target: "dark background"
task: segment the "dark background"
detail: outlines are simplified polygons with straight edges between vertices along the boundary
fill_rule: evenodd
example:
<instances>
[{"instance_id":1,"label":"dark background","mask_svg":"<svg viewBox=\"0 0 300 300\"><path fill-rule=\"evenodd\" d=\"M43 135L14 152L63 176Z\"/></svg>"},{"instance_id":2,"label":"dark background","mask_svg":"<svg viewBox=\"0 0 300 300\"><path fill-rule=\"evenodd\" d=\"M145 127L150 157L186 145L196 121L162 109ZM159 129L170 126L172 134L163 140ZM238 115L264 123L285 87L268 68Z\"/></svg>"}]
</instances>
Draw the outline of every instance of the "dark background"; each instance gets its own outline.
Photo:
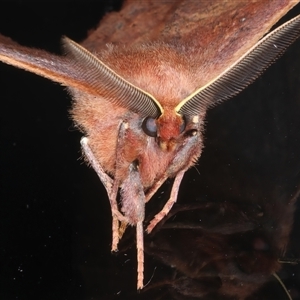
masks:
<instances>
[{"instance_id":1,"label":"dark background","mask_svg":"<svg viewBox=\"0 0 300 300\"><path fill-rule=\"evenodd\" d=\"M1 186L0 200L0 299L121 299L124 282L133 292L135 288L136 272L134 247L115 256L110 254L111 230L110 207L103 188L95 173L82 162L79 142L82 135L74 127L68 115L71 104L70 96L59 85L34 75L0 63L1 110L0 155ZM271 67L253 84L238 96L210 111L208 115L205 136L205 148L198 165L187 173L182 184L181 198L229 198L232 193L245 197L266 186L287 199L296 193L300 180L300 40L289 48L286 54ZM77 41L83 40L90 28L95 27L105 11L120 7L120 1L42 2L10 1L1 5L0 33L9 36L23 45L45 49L52 52L60 53L60 36L65 35ZM281 273L287 287L292 290L294 299L300 299L300 274L298 266L290 266ZM289 257L300 258L299 227L300 218L297 210L289 251ZM160 263L146 258L147 282L156 268L160 269ZM284 20L300 13L298 5ZM264 184L259 184L259 178L264 178ZM267 296L257 299L275 299Z\"/></svg>"}]
</instances>

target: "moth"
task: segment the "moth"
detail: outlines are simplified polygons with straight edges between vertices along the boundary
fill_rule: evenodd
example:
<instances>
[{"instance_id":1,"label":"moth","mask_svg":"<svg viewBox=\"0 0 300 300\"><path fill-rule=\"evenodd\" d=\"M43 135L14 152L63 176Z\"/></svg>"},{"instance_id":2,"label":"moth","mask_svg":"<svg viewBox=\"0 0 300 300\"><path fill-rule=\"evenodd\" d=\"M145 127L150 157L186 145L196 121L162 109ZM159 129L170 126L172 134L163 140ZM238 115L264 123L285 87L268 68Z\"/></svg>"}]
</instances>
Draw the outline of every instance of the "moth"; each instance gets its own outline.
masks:
<instances>
[{"instance_id":1,"label":"moth","mask_svg":"<svg viewBox=\"0 0 300 300\"><path fill-rule=\"evenodd\" d=\"M217 104L234 96L257 78L300 34L300 16L295 17L263 37L275 22L298 2L292 1L274 1L270 3L255 2L251 3L223 1L175 1L171 3L160 3L153 1L126 1L122 8L123 20L120 14L111 13L81 45L64 36L62 42L65 55L59 56L40 50L23 47L5 38L0 38L0 61L32 72L66 86L74 101L71 113L75 122L84 134L81 144L86 160L97 173L107 192L111 207L112 219L112 251L116 251L120 239L127 225L136 226L137 264L137 289L144 287L144 248L143 244L145 205L168 178L175 178L169 199L164 206L146 226L146 230L149 234L169 212L176 201L182 179L186 171L195 164L203 149L203 131L206 111ZM123 21L122 34L114 26L115 19ZM150 13L156 14L159 9L159 17L154 20ZM120 203L116 200L120 193ZM134 31L133 26L140 30Z\"/></svg>"}]
</instances>

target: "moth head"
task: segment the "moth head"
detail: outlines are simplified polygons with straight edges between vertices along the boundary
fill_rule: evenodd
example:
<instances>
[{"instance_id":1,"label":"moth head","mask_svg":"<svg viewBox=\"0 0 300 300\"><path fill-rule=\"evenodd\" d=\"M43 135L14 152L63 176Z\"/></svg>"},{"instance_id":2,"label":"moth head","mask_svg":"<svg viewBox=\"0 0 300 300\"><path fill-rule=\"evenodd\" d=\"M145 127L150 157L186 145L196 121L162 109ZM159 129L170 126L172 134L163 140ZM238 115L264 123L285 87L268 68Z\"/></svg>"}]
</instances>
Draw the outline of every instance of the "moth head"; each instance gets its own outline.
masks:
<instances>
[{"instance_id":1,"label":"moth head","mask_svg":"<svg viewBox=\"0 0 300 300\"><path fill-rule=\"evenodd\" d=\"M175 149L177 142L178 137L182 134L185 129L186 123L185 118L171 110L165 110L163 114L156 119L150 117L146 117L143 122L142 127L145 134L152 137L156 138L156 140L161 149L165 151L171 151Z\"/></svg>"}]
</instances>

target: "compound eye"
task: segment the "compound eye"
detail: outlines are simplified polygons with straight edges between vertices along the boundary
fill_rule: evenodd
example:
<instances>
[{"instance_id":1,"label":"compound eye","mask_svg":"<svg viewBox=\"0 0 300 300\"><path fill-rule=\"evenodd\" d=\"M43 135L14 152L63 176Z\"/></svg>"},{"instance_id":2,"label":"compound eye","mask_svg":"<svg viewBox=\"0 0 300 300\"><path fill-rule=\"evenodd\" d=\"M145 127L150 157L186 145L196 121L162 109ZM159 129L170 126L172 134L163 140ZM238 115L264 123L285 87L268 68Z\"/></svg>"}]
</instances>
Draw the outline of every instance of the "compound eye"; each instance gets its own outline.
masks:
<instances>
[{"instance_id":1,"label":"compound eye","mask_svg":"<svg viewBox=\"0 0 300 300\"><path fill-rule=\"evenodd\" d=\"M142 126L143 131L149 136L154 137L158 136L157 135L157 130L156 119L154 119L150 117L146 117L143 121Z\"/></svg>"}]
</instances>

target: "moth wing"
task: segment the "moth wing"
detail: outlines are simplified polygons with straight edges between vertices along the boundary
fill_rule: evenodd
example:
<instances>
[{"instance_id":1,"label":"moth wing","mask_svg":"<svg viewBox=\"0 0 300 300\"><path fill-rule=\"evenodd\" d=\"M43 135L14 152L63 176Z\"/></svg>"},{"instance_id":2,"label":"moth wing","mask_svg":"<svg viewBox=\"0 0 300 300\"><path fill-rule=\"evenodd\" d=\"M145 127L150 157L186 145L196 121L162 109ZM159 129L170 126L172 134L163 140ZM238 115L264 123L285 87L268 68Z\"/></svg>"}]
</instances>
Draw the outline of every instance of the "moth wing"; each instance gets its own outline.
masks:
<instances>
[{"instance_id":1,"label":"moth wing","mask_svg":"<svg viewBox=\"0 0 300 300\"><path fill-rule=\"evenodd\" d=\"M65 86L74 88L91 95L101 96L106 100L135 112L143 116L150 116L155 118L162 113L162 106L149 94L132 85L109 68L100 60L94 55L78 44L67 38L63 38L63 45L66 51L66 56L60 56L48 53L42 50L28 48L21 46L7 38L1 36L0 41L0 61L21 68L52 80Z\"/></svg>"},{"instance_id":2,"label":"moth wing","mask_svg":"<svg viewBox=\"0 0 300 300\"><path fill-rule=\"evenodd\" d=\"M71 63L67 57L55 55L45 51L26 47L18 44L10 39L0 35L0 61L31 72L59 83L63 85L77 88L81 90L86 90L86 84L83 80L83 77L76 70L75 66Z\"/></svg>"},{"instance_id":3,"label":"moth wing","mask_svg":"<svg viewBox=\"0 0 300 300\"><path fill-rule=\"evenodd\" d=\"M88 49L100 51L109 43L116 45L132 46L160 41L174 45L182 55L186 56L188 65L194 72L194 76L197 80L195 88L199 88L207 84L223 72L242 56L262 38L280 18L284 16L289 10L299 2L294 0L254 1L232 1L216 0L212 1L202 0L194 1L182 0L166 1L146 0L140 1L126 0L119 12L113 12L104 17L95 31L81 44Z\"/></svg>"},{"instance_id":4,"label":"moth wing","mask_svg":"<svg viewBox=\"0 0 300 300\"><path fill-rule=\"evenodd\" d=\"M287 47L297 39L300 35L300 17L299 15L285 23L268 34L231 66L211 82L201 88L182 101L176 108L176 111L187 116L194 116L199 114L199 112L204 110L232 97L237 94L256 79L259 75L285 51Z\"/></svg>"}]
</instances>

